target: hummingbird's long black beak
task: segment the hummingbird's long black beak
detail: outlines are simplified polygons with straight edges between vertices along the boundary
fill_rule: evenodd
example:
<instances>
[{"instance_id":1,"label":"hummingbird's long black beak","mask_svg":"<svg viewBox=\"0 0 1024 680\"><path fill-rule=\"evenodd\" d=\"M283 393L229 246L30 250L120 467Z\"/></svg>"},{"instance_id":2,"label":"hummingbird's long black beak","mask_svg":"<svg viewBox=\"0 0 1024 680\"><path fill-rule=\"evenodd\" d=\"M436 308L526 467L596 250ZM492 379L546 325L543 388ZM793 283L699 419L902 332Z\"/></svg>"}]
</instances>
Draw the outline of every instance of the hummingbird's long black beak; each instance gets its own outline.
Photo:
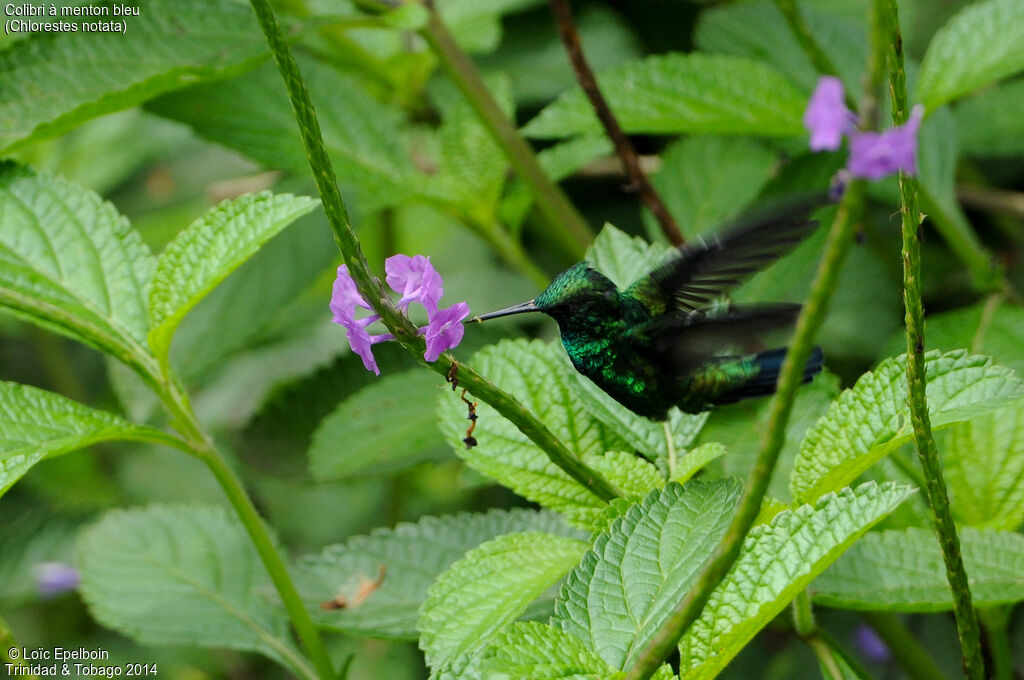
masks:
<instances>
[{"instance_id":1,"label":"hummingbird's long black beak","mask_svg":"<svg viewBox=\"0 0 1024 680\"><path fill-rule=\"evenodd\" d=\"M529 301L508 307L489 313L473 317L471 321L478 322L504 316L522 313L540 311L536 306L534 300Z\"/></svg>"}]
</instances>

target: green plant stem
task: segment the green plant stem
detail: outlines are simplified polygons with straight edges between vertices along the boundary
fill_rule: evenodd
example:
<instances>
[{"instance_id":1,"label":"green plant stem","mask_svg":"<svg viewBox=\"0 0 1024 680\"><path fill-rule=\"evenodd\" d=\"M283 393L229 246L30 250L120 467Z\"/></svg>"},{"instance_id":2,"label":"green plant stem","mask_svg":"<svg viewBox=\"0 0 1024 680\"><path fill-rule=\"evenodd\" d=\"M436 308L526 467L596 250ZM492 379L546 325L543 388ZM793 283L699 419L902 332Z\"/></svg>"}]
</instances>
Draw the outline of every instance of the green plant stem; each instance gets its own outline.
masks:
<instances>
[{"instance_id":1,"label":"green plant stem","mask_svg":"<svg viewBox=\"0 0 1024 680\"><path fill-rule=\"evenodd\" d=\"M412 323L397 310L378 279L371 274L340 194L330 159L325 148L314 108L296 63L285 41L267 0L251 0L281 73L295 113L303 144L321 197L324 210L342 256L360 293L403 347L422 359L425 345ZM598 473L584 464L542 423L516 400L468 367L457 366L455 373L460 384L475 396L493 407L543 450L554 463L602 500L610 500L622 494ZM452 374L454 358L446 352L436 361L425 365L446 377Z\"/></svg>"},{"instance_id":2,"label":"green plant stem","mask_svg":"<svg viewBox=\"0 0 1024 680\"><path fill-rule=\"evenodd\" d=\"M980 642L980 631L962 558L959 540L949 507L948 495L932 434L926 398L926 375L924 357L924 318L921 287L921 218L917 204L917 180L901 173L899 177L903 240L904 294L908 368L908 396L916 448L926 482L925 490L932 513L932 520L942 551L948 579L952 591L955 617L964 660L964 673L971 680L983 680L984 666ZM888 68L893 121L897 125L904 124L908 117L907 98L901 39L895 0L887 0L887 23L890 34Z\"/></svg>"},{"instance_id":3,"label":"green plant stem","mask_svg":"<svg viewBox=\"0 0 1024 680\"><path fill-rule=\"evenodd\" d=\"M863 668L853 662L845 652L838 647L837 643L820 628L815 620L809 592L805 589L796 596L792 603L794 630L812 650L818 659L822 670L827 679L838 680L844 680L845 676L839 663L840 659L860 678L866 678L870 677Z\"/></svg>"},{"instance_id":4,"label":"green plant stem","mask_svg":"<svg viewBox=\"0 0 1024 680\"><path fill-rule=\"evenodd\" d=\"M931 655L912 635L896 615L885 612L865 612L861 615L865 620L885 643L896 661L912 680L948 680L947 676L935 663Z\"/></svg>"},{"instance_id":5,"label":"green plant stem","mask_svg":"<svg viewBox=\"0 0 1024 680\"><path fill-rule=\"evenodd\" d=\"M834 657L840 658L846 665L849 670L853 672L856 677L862 680L871 680L872 676L864 666L842 645L826 630L822 628L818 628L817 635L828 647L832 652Z\"/></svg>"},{"instance_id":6,"label":"green plant stem","mask_svg":"<svg viewBox=\"0 0 1024 680\"><path fill-rule=\"evenodd\" d=\"M854 181L847 189L834 221L808 298L797 322L794 338L782 367L776 394L772 401L768 424L757 459L750 473L740 505L723 539L685 597L677 606L627 674L626 680L646 680L654 673L692 623L696 620L713 591L725 576L739 555L743 540L756 519L784 441L785 429L791 412L797 389L802 383L803 368L813 348L813 338L823 322L828 303L835 289L838 274L852 241L853 228L863 209L864 199L864 182Z\"/></svg>"},{"instance_id":7,"label":"green plant stem","mask_svg":"<svg viewBox=\"0 0 1024 680\"><path fill-rule=\"evenodd\" d=\"M330 680L335 677L334 669L318 629L313 622L296 588L283 558L240 480L201 426L184 393L171 382L171 387L160 392L161 399L172 415L175 426L185 438L193 454L205 464L217 480L246 530L279 595L296 633L309 657L309 661L294 653L288 645L282 645L277 651L292 664L292 669L303 677Z\"/></svg>"},{"instance_id":8,"label":"green plant stem","mask_svg":"<svg viewBox=\"0 0 1024 680\"><path fill-rule=\"evenodd\" d=\"M508 120L486 86L471 59L458 46L436 10L430 6L428 22L419 32L437 56L443 68L459 89L503 151L515 171L530 188L539 211L550 226L550 235L558 240L570 255L579 260L594 235L583 218L556 184L551 181L540 166L530 146L523 140L515 126Z\"/></svg>"},{"instance_id":9,"label":"green plant stem","mask_svg":"<svg viewBox=\"0 0 1024 680\"><path fill-rule=\"evenodd\" d=\"M798 635L802 637L808 637L817 632L817 625L814 617L809 595L806 589L797 594L792 603L794 628Z\"/></svg>"},{"instance_id":10,"label":"green plant stem","mask_svg":"<svg viewBox=\"0 0 1024 680\"><path fill-rule=\"evenodd\" d=\"M816 634L806 637L805 640L817 658L826 680L844 680L844 675L831 649L825 641Z\"/></svg>"},{"instance_id":11,"label":"green plant stem","mask_svg":"<svg viewBox=\"0 0 1024 680\"><path fill-rule=\"evenodd\" d=\"M981 609L979 614L988 642L988 646L992 663L991 676L992 680L1013 680L1014 671L1013 666L1013 654L1008 633L1008 627L1011 611L1011 606L998 606Z\"/></svg>"}]
</instances>

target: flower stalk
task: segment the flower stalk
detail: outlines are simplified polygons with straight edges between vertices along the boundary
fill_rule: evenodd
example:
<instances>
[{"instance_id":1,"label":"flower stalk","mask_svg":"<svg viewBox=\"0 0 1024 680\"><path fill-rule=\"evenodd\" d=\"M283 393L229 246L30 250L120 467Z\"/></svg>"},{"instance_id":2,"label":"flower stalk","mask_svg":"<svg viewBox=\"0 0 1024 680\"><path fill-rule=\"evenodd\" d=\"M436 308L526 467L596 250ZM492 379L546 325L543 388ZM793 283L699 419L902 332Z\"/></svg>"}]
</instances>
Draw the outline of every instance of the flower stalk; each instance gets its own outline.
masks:
<instances>
[{"instance_id":1,"label":"flower stalk","mask_svg":"<svg viewBox=\"0 0 1024 680\"><path fill-rule=\"evenodd\" d=\"M917 180L902 173L899 177L903 241L904 295L908 366L907 370L909 406L918 458L925 475L925 489L932 514L933 527L938 537L953 598L954 611L963 658L965 676L971 680L982 680L984 673L979 627L963 562L958 535L950 512L948 495L932 433L926 398L926 378L924 356L924 314L922 302L921 265L922 220L917 203ZM885 3L885 24L889 37L888 70L893 122L900 126L908 119L906 81L897 7L894 0L875 0Z\"/></svg>"}]
</instances>

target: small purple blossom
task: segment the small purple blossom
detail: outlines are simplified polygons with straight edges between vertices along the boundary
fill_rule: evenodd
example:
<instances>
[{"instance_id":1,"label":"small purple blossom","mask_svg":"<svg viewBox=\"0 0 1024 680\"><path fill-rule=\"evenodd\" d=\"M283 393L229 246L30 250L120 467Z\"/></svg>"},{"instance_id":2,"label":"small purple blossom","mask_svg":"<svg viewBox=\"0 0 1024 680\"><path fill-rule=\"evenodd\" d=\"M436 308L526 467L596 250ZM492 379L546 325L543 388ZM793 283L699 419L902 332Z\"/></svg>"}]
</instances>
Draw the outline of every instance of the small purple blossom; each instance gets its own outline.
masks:
<instances>
[{"instance_id":1,"label":"small purple blossom","mask_svg":"<svg viewBox=\"0 0 1024 680\"><path fill-rule=\"evenodd\" d=\"M917 170L915 158L917 147L917 135L925 112L921 105L915 106L908 121L904 125L882 132L867 131L863 132L855 130L853 114L845 107L842 83L835 77L825 76L820 79L810 99L803 120L811 135L809 146L813 151L838 149L844 134L850 139L850 154L846 168L850 176L875 180L901 171L909 175L915 175Z\"/></svg>"},{"instance_id":2,"label":"small purple blossom","mask_svg":"<svg viewBox=\"0 0 1024 680\"><path fill-rule=\"evenodd\" d=\"M917 105L904 125L881 132L862 132L850 136L850 157L848 163L849 170L855 176L870 179L876 179L901 171L908 175L916 175L917 171L915 157L917 146L917 135L923 116L924 111L922 105Z\"/></svg>"},{"instance_id":3,"label":"small purple blossom","mask_svg":"<svg viewBox=\"0 0 1024 680\"><path fill-rule=\"evenodd\" d=\"M426 256L410 256L398 254L387 259L385 265L387 283L402 296L396 305L405 313L412 301L423 305L427 312L428 324L418 330L426 339L426 351L423 357L428 361L435 361L441 353L458 345L465 333L461 322L469 313L469 306L463 301L447 309L439 310L438 303L443 293L443 281ZM371 309L359 292L346 266L342 265L337 268L337 277L333 286L330 308L333 314L333 322L343 326L352 351L361 357L364 367L379 376L380 372L372 352L372 344L395 339L390 333L370 334L366 328L380 318L374 314L361 318L356 317L356 308Z\"/></svg>"},{"instance_id":4,"label":"small purple blossom","mask_svg":"<svg viewBox=\"0 0 1024 680\"><path fill-rule=\"evenodd\" d=\"M430 318L428 325L425 329L426 351L424 355L425 360L431 362L435 361L443 351L455 347L460 343L464 333L464 327L461 322L469 313L469 306L464 302L459 302L449 308L435 312Z\"/></svg>"},{"instance_id":5,"label":"small purple blossom","mask_svg":"<svg viewBox=\"0 0 1024 680\"><path fill-rule=\"evenodd\" d=\"M73 590L80 584L81 576L77 569L68 564L60 562L42 562L35 565L34 574L38 591L44 599L51 599L66 592Z\"/></svg>"},{"instance_id":6,"label":"small purple blossom","mask_svg":"<svg viewBox=\"0 0 1024 680\"><path fill-rule=\"evenodd\" d=\"M828 76L820 78L808 104L803 120L804 125L811 133L809 146L812 151L828 150L833 151L839 148L844 134L850 134L854 129L854 114L845 106L843 85L839 78Z\"/></svg>"},{"instance_id":7,"label":"small purple blossom","mask_svg":"<svg viewBox=\"0 0 1024 680\"><path fill-rule=\"evenodd\" d=\"M412 301L420 302L426 309L429 315L437 311L439 301L443 294L443 283L440 276L430 263L429 257L420 255L412 256L397 254L385 260L386 281L391 288L402 295L396 305L404 312Z\"/></svg>"},{"instance_id":8,"label":"small purple blossom","mask_svg":"<svg viewBox=\"0 0 1024 680\"><path fill-rule=\"evenodd\" d=\"M856 630L854 634L855 643L867 659L873 662L879 663L883 663L887 661L891 658L891 652L885 643L872 628L865 624L861 624Z\"/></svg>"}]
</instances>

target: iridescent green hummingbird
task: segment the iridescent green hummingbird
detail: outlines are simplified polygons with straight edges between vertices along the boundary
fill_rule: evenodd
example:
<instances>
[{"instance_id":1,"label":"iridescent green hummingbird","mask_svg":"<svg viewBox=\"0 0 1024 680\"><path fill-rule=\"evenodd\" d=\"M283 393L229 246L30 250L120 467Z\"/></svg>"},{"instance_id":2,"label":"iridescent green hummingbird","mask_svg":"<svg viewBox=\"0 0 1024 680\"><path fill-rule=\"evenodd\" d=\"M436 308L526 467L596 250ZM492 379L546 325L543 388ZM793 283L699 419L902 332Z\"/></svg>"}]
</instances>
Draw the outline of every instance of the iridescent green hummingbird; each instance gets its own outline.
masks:
<instances>
[{"instance_id":1,"label":"iridescent green hummingbird","mask_svg":"<svg viewBox=\"0 0 1024 680\"><path fill-rule=\"evenodd\" d=\"M773 393L786 348L755 352L741 349L761 333L793 325L801 307L796 304L715 305L723 294L791 249L816 228L817 223L788 212L763 215L703 240L695 240L678 248L649 273L622 290L585 260L560 273L542 293L532 300L473 318L477 321L538 310L556 319L563 345L575 368L633 413L663 421L672 405L694 414L718 405ZM824 355L817 347L802 371L805 383L821 370ZM806 214L811 206L803 206L798 214Z\"/></svg>"}]
</instances>

